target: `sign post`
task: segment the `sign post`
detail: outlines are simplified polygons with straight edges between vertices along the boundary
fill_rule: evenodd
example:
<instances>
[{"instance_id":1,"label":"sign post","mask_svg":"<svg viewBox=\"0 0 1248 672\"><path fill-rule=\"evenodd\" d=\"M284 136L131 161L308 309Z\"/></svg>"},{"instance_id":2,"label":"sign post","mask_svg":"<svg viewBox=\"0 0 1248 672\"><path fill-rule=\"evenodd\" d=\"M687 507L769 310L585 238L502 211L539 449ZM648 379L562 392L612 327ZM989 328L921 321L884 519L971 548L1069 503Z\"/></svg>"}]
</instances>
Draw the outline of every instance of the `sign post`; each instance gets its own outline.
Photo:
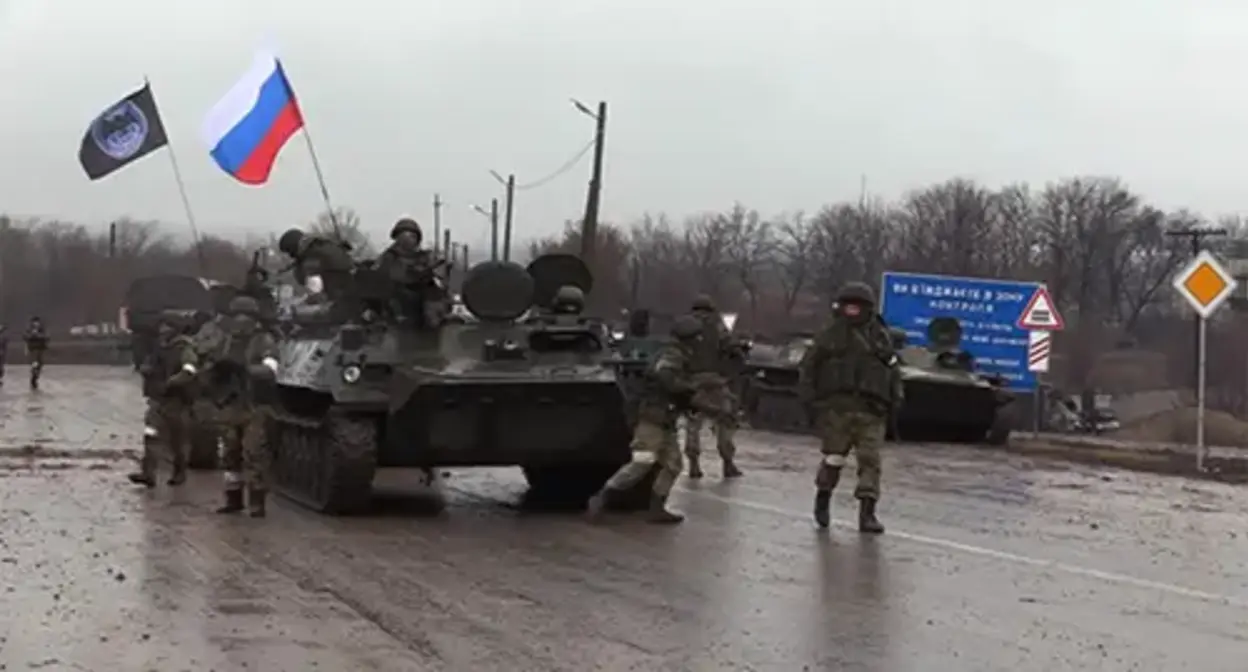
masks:
<instances>
[{"instance_id":1,"label":"sign post","mask_svg":"<svg viewBox=\"0 0 1248 672\"><path fill-rule=\"evenodd\" d=\"M1204 472L1207 458L1207 448L1205 444L1205 420L1207 364L1207 320L1232 294L1238 283L1234 278L1208 250L1200 252L1174 279L1173 286L1199 315L1198 351L1196 447L1197 451L1197 470Z\"/></svg>"},{"instance_id":2,"label":"sign post","mask_svg":"<svg viewBox=\"0 0 1248 672\"><path fill-rule=\"evenodd\" d=\"M1029 332L1016 324L1039 287L1039 283L1008 280L894 272L882 274L880 313L889 325L906 331L907 344L922 346L927 345L927 328L934 317L958 318L963 330L961 347L974 357L977 372L1002 376L1006 389L1017 392L1030 392L1036 387L1035 374L1028 367Z\"/></svg>"},{"instance_id":3,"label":"sign post","mask_svg":"<svg viewBox=\"0 0 1248 672\"><path fill-rule=\"evenodd\" d=\"M1018 328L1028 330L1029 337L1028 354L1028 370L1036 374L1049 372L1050 366L1053 332L1064 330L1064 322L1045 286L1041 285L1033 293L1017 322ZM1036 375L1033 395L1033 436L1038 438L1041 426L1041 415L1043 411L1042 396L1043 391L1039 374Z\"/></svg>"}]
</instances>

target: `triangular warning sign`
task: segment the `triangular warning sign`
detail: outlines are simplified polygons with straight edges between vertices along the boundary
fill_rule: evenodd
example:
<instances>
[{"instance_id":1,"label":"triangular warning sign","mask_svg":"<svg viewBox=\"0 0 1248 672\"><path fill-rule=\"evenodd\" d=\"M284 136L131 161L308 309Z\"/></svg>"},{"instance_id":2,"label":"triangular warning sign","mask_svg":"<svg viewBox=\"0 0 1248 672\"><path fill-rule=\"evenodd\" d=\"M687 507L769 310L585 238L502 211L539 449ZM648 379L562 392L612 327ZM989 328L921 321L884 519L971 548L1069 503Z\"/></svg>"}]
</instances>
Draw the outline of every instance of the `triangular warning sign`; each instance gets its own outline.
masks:
<instances>
[{"instance_id":1,"label":"triangular warning sign","mask_svg":"<svg viewBox=\"0 0 1248 672\"><path fill-rule=\"evenodd\" d=\"M1029 330L1059 331L1064 329L1064 322L1045 286L1039 286L1029 301L1016 323L1019 328Z\"/></svg>"}]
</instances>

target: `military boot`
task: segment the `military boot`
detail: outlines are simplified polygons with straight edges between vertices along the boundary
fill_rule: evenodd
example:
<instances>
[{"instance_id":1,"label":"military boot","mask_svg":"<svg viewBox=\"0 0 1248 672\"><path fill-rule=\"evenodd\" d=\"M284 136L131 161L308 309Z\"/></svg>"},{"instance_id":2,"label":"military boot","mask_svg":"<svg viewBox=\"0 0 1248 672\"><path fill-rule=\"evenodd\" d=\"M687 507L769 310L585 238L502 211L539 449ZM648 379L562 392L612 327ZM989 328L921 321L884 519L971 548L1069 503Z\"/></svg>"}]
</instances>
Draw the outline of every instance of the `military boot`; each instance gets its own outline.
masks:
<instances>
[{"instance_id":1,"label":"military boot","mask_svg":"<svg viewBox=\"0 0 1248 672\"><path fill-rule=\"evenodd\" d=\"M683 522L684 516L680 514L673 512L666 508L666 503L667 497L655 494L651 497L649 513L648 514L647 521L656 524L675 524Z\"/></svg>"},{"instance_id":2,"label":"military boot","mask_svg":"<svg viewBox=\"0 0 1248 672\"><path fill-rule=\"evenodd\" d=\"M157 483L156 470L156 460L153 443L154 439L150 437L145 437L143 455L140 461L139 467L139 471L128 474L128 478L131 483L138 485L143 485L149 488L155 487Z\"/></svg>"},{"instance_id":3,"label":"military boot","mask_svg":"<svg viewBox=\"0 0 1248 672\"><path fill-rule=\"evenodd\" d=\"M815 521L820 528L825 529L830 526L830 507L833 490L839 481L841 468L832 467L825 464L821 466L816 478L816 493L813 512Z\"/></svg>"},{"instance_id":4,"label":"military boot","mask_svg":"<svg viewBox=\"0 0 1248 672\"><path fill-rule=\"evenodd\" d=\"M831 490L818 489L815 496L813 514L818 527L825 529L829 527L830 523L830 506L832 494Z\"/></svg>"},{"instance_id":5,"label":"military boot","mask_svg":"<svg viewBox=\"0 0 1248 672\"><path fill-rule=\"evenodd\" d=\"M249 516L253 518L264 518L266 514L265 502L267 493L264 489L256 488L249 488L247 495L249 510Z\"/></svg>"},{"instance_id":6,"label":"military boot","mask_svg":"<svg viewBox=\"0 0 1248 672\"><path fill-rule=\"evenodd\" d=\"M884 532L885 528L876 516L876 508L877 500L873 498L862 497L858 499L860 504L859 513L859 529L861 533L872 534L880 534Z\"/></svg>"},{"instance_id":7,"label":"military boot","mask_svg":"<svg viewBox=\"0 0 1248 672\"><path fill-rule=\"evenodd\" d=\"M608 495L608 491L604 488L592 496L587 501L585 514L588 519L593 520L599 519L605 510Z\"/></svg>"},{"instance_id":8,"label":"military boot","mask_svg":"<svg viewBox=\"0 0 1248 672\"><path fill-rule=\"evenodd\" d=\"M743 473L736 465L732 459L725 459L723 462L723 471L722 469L723 478L728 479L741 477Z\"/></svg>"},{"instance_id":9,"label":"military boot","mask_svg":"<svg viewBox=\"0 0 1248 672\"><path fill-rule=\"evenodd\" d=\"M217 509L215 513L224 514L230 514L239 512L244 509L244 492L240 489L225 490L225 504Z\"/></svg>"},{"instance_id":10,"label":"military boot","mask_svg":"<svg viewBox=\"0 0 1248 672\"><path fill-rule=\"evenodd\" d=\"M687 456L689 463L688 478L693 479L701 479L704 475L700 465L700 460L698 456Z\"/></svg>"},{"instance_id":11,"label":"military boot","mask_svg":"<svg viewBox=\"0 0 1248 672\"><path fill-rule=\"evenodd\" d=\"M185 461L180 459L174 459L173 470L167 482L167 486L178 486L184 484L187 479L187 467Z\"/></svg>"},{"instance_id":12,"label":"military boot","mask_svg":"<svg viewBox=\"0 0 1248 672\"><path fill-rule=\"evenodd\" d=\"M186 466L175 465L174 469L166 483L170 486L178 486L184 484L187 479Z\"/></svg>"}]
</instances>

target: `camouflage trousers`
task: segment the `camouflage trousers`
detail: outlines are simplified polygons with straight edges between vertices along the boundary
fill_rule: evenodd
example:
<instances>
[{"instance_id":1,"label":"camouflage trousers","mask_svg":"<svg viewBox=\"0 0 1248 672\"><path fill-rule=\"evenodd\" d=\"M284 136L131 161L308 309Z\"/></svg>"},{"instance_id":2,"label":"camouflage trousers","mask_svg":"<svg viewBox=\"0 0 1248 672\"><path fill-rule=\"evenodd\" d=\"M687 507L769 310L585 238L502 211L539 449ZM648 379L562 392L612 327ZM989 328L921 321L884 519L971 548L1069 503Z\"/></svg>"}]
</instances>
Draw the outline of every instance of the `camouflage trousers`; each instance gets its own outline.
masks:
<instances>
[{"instance_id":1,"label":"camouflage trousers","mask_svg":"<svg viewBox=\"0 0 1248 672\"><path fill-rule=\"evenodd\" d=\"M606 488L615 491L628 490L640 482L657 466L659 470L653 485L654 494L664 498L669 494L683 468L683 462L674 425L665 426L643 418L638 421L631 443L632 460L617 471L607 482Z\"/></svg>"},{"instance_id":2,"label":"camouflage trousers","mask_svg":"<svg viewBox=\"0 0 1248 672\"><path fill-rule=\"evenodd\" d=\"M823 456L816 478L816 487L820 490L830 490L836 486L842 468L847 464L847 457L852 449L855 453L857 468L857 483L854 494L856 498L878 499L880 494L881 460L880 450L886 434L886 419L876 414L860 411L844 411L825 409L817 415L817 428Z\"/></svg>"},{"instance_id":3,"label":"camouflage trousers","mask_svg":"<svg viewBox=\"0 0 1248 672\"><path fill-rule=\"evenodd\" d=\"M191 421L190 410L186 404L176 400L148 398L144 419L144 436L143 455L141 459L141 469L144 474L152 475L157 471L161 456L158 447L163 445L175 471L185 470L187 463L189 431Z\"/></svg>"},{"instance_id":4,"label":"camouflage trousers","mask_svg":"<svg viewBox=\"0 0 1248 672\"><path fill-rule=\"evenodd\" d=\"M733 461L736 451L734 437L737 426L735 415L736 401L723 377L716 374L698 374L694 376L693 382L698 391L698 399L723 411L709 417L716 439L716 446L721 459L725 461ZM685 436L684 453L690 460L697 460L701 454L701 433L708 419L704 413L697 413L688 415L685 426Z\"/></svg>"},{"instance_id":5,"label":"camouflage trousers","mask_svg":"<svg viewBox=\"0 0 1248 672\"><path fill-rule=\"evenodd\" d=\"M220 437L221 447L221 463L226 491L240 490L244 487L255 490L267 490L272 459L272 451L266 435L267 415L262 409L243 404L235 404L216 410L214 421Z\"/></svg>"}]
</instances>

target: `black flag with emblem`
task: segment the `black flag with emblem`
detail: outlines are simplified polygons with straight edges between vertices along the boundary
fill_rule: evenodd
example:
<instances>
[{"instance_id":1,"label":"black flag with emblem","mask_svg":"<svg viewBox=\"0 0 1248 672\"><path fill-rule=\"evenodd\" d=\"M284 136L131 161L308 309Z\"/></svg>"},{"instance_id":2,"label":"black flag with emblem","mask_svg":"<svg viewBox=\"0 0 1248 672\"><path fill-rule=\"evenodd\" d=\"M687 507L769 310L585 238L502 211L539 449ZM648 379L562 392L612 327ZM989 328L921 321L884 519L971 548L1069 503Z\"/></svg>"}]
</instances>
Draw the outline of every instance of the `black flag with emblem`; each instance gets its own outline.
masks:
<instances>
[{"instance_id":1,"label":"black flag with emblem","mask_svg":"<svg viewBox=\"0 0 1248 672\"><path fill-rule=\"evenodd\" d=\"M90 180L96 180L106 176L168 144L168 139L149 83L105 110L92 121L83 137L79 154L80 163Z\"/></svg>"}]
</instances>

